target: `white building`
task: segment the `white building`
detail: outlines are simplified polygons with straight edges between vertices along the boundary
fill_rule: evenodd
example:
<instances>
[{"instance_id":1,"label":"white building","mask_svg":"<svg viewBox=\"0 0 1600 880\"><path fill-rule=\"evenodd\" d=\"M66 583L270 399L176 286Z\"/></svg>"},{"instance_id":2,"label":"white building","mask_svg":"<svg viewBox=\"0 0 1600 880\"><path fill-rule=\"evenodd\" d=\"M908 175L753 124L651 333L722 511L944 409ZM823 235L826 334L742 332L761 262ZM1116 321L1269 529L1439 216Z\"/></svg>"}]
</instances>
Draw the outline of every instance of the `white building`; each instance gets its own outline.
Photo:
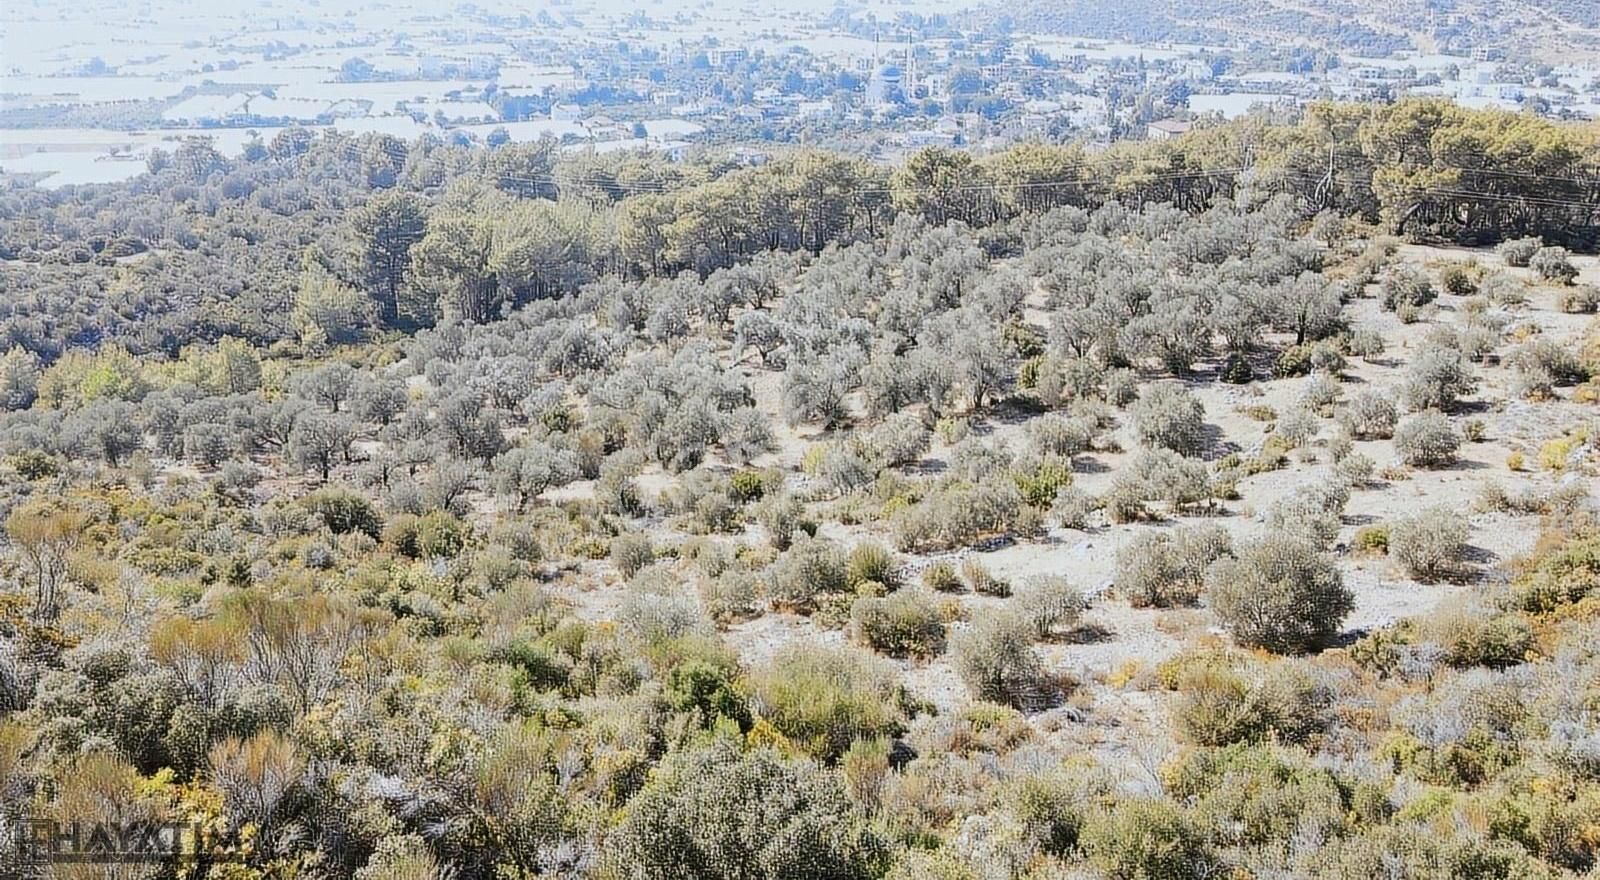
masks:
<instances>
[{"instance_id":1,"label":"white building","mask_svg":"<svg viewBox=\"0 0 1600 880\"><path fill-rule=\"evenodd\" d=\"M1192 129L1192 123L1177 120L1165 119L1149 123L1146 130L1147 138L1156 141L1162 141L1171 140L1181 136Z\"/></svg>"},{"instance_id":2,"label":"white building","mask_svg":"<svg viewBox=\"0 0 1600 880\"><path fill-rule=\"evenodd\" d=\"M719 68L726 67L744 60L748 57L748 51L743 48L715 48L707 50L706 55L710 67Z\"/></svg>"}]
</instances>

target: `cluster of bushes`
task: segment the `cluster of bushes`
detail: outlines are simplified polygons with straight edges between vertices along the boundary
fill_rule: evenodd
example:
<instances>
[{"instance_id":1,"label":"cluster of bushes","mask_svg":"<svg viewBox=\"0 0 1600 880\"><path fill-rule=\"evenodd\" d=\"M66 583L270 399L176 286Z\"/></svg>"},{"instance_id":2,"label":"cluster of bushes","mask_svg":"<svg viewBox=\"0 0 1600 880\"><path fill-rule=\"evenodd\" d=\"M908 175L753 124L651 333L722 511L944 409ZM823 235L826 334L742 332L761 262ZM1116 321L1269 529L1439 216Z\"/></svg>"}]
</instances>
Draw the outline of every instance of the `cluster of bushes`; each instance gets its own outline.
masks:
<instances>
[{"instance_id":1,"label":"cluster of bushes","mask_svg":"<svg viewBox=\"0 0 1600 880\"><path fill-rule=\"evenodd\" d=\"M1158 531L1141 532L1118 550L1116 564L1116 591L1135 607L1178 607L1196 604L1205 587L1206 570L1213 562L1232 551L1232 542L1226 529L1220 526L1180 527L1172 532Z\"/></svg>"},{"instance_id":2,"label":"cluster of bushes","mask_svg":"<svg viewBox=\"0 0 1600 880\"><path fill-rule=\"evenodd\" d=\"M954 480L931 488L921 500L907 507L895 516L892 523L896 544L904 551L930 552L971 545L984 537L1027 536L1037 529L1041 521L1038 511L1027 504L1021 492L1012 480L1000 477L976 483Z\"/></svg>"}]
</instances>

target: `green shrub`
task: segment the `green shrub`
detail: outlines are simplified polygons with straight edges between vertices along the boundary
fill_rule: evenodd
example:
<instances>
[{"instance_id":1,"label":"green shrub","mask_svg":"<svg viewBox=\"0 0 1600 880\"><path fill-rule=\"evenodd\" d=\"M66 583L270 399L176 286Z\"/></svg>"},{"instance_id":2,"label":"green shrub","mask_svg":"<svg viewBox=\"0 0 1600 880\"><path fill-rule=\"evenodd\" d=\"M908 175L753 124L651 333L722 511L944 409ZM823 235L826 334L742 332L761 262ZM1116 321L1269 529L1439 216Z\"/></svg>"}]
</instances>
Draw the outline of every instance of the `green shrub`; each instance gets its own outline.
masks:
<instances>
[{"instance_id":1,"label":"green shrub","mask_svg":"<svg viewBox=\"0 0 1600 880\"><path fill-rule=\"evenodd\" d=\"M538 692L556 690L566 686L572 673L572 660L549 646L541 643L519 640L491 650L485 657L488 662L499 663L514 667L518 673L518 684Z\"/></svg>"},{"instance_id":2,"label":"green shrub","mask_svg":"<svg viewBox=\"0 0 1600 880\"><path fill-rule=\"evenodd\" d=\"M1280 352L1274 363L1273 373L1276 378L1290 378L1309 374L1312 369L1312 356L1314 345L1310 343L1289 346Z\"/></svg>"},{"instance_id":3,"label":"green shrub","mask_svg":"<svg viewBox=\"0 0 1600 880\"><path fill-rule=\"evenodd\" d=\"M1529 561L1513 582L1514 594L1522 608L1533 613L1546 613L1600 593L1600 533L1591 526L1585 526L1562 538L1555 546L1543 549Z\"/></svg>"},{"instance_id":4,"label":"green shrub","mask_svg":"<svg viewBox=\"0 0 1600 880\"><path fill-rule=\"evenodd\" d=\"M983 617L954 639L954 666L974 698L1027 710L1045 707L1056 700L1059 689L1047 676L1042 659L1030 643L1038 628L1026 618L1008 610Z\"/></svg>"},{"instance_id":5,"label":"green shrub","mask_svg":"<svg viewBox=\"0 0 1600 880\"><path fill-rule=\"evenodd\" d=\"M1356 552L1377 555L1385 555L1389 552L1390 540L1390 535L1388 527L1380 525L1373 525L1360 527L1355 533L1351 542L1351 549Z\"/></svg>"},{"instance_id":6,"label":"green shrub","mask_svg":"<svg viewBox=\"0 0 1600 880\"><path fill-rule=\"evenodd\" d=\"M758 877L782 878L825 877L841 880L867 880L881 876L890 863L887 845L875 835L835 774L804 761L785 760L771 749L742 750L737 743L723 738L706 749L677 754L669 760L631 802L621 823L607 842L603 858L610 862L611 876L642 880L741 880Z\"/></svg>"},{"instance_id":7,"label":"green shrub","mask_svg":"<svg viewBox=\"0 0 1600 880\"><path fill-rule=\"evenodd\" d=\"M41 449L27 449L6 457L6 462L24 480L33 481L56 476L60 471L60 460Z\"/></svg>"},{"instance_id":8,"label":"green shrub","mask_svg":"<svg viewBox=\"0 0 1600 880\"><path fill-rule=\"evenodd\" d=\"M1333 697L1331 690L1320 682L1311 670L1289 662L1257 663L1231 662L1228 658L1204 655L1179 661L1176 685L1179 696L1176 719L1183 738L1198 745L1211 747L1268 741L1301 742L1327 727Z\"/></svg>"},{"instance_id":9,"label":"green shrub","mask_svg":"<svg viewBox=\"0 0 1600 880\"><path fill-rule=\"evenodd\" d=\"M774 603L803 612L808 612L813 609L818 598L822 594L843 592L847 586L845 555L833 541L823 538L803 537L796 541L770 567L767 573L767 594Z\"/></svg>"},{"instance_id":10,"label":"green shrub","mask_svg":"<svg viewBox=\"0 0 1600 880\"><path fill-rule=\"evenodd\" d=\"M1311 826L1336 835L1350 820L1351 783L1327 768L1316 765L1301 751L1264 744L1241 744L1225 748L1192 750L1165 770L1171 797L1190 805L1196 823L1215 830L1215 842L1232 847L1276 847Z\"/></svg>"},{"instance_id":11,"label":"green shrub","mask_svg":"<svg viewBox=\"0 0 1600 880\"><path fill-rule=\"evenodd\" d=\"M346 534L352 532L361 532L375 539L379 537L382 529L382 521L372 503L364 496L346 489L334 487L325 487L309 493L298 500L298 504L310 513L320 517L323 525L335 534Z\"/></svg>"},{"instance_id":12,"label":"green shrub","mask_svg":"<svg viewBox=\"0 0 1600 880\"><path fill-rule=\"evenodd\" d=\"M781 650L773 659L751 671L749 679L751 700L757 716L811 756L826 762L836 761L856 739L898 735L905 721L900 708L899 686L890 667L880 659L854 648L838 649L814 645L794 646Z\"/></svg>"},{"instance_id":13,"label":"green shrub","mask_svg":"<svg viewBox=\"0 0 1600 880\"><path fill-rule=\"evenodd\" d=\"M1076 854L1082 829L1094 804L1106 795L1110 783L1101 776L1055 770L1041 773L1024 774L1010 784L1005 793L1005 805L1010 816L1014 817L1025 839L1035 844L1042 852L1058 858L1068 858Z\"/></svg>"},{"instance_id":14,"label":"green shrub","mask_svg":"<svg viewBox=\"0 0 1600 880\"><path fill-rule=\"evenodd\" d=\"M919 591L903 590L882 598L865 597L856 599L851 609L851 621L855 637L869 647L893 657L927 657L940 653L944 644L944 625L937 607L931 596Z\"/></svg>"},{"instance_id":15,"label":"green shrub","mask_svg":"<svg viewBox=\"0 0 1600 880\"><path fill-rule=\"evenodd\" d=\"M730 490L734 498L742 503L756 502L782 485L782 472L775 469L746 469L735 472L730 478Z\"/></svg>"},{"instance_id":16,"label":"green shrub","mask_svg":"<svg viewBox=\"0 0 1600 880\"><path fill-rule=\"evenodd\" d=\"M1237 352L1233 352L1228 355L1223 364L1220 374L1220 378L1224 383L1241 385L1250 383L1254 378L1254 372L1247 358Z\"/></svg>"},{"instance_id":17,"label":"green shrub","mask_svg":"<svg viewBox=\"0 0 1600 880\"><path fill-rule=\"evenodd\" d=\"M703 727L711 727L719 719L725 718L734 722L741 731L749 731L753 721L747 701L739 691L733 677L734 669L698 658L690 658L679 663L668 673L663 696L674 712L683 713L692 711L698 713Z\"/></svg>"},{"instance_id":18,"label":"green shrub","mask_svg":"<svg viewBox=\"0 0 1600 880\"><path fill-rule=\"evenodd\" d=\"M1081 834L1081 845L1090 860L1110 880L1206 880L1213 877L1220 863L1208 840L1207 834L1178 806L1168 801L1130 798L1119 802L1109 811L1092 814Z\"/></svg>"},{"instance_id":19,"label":"green shrub","mask_svg":"<svg viewBox=\"0 0 1600 880\"><path fill-rule=\"evenodd\" d=\"M946 561L937 561L924 568L921 577L922 584L929 589L938 592L960 592L964 585L954 565Z\"/></svg>"},{"instance_id":20,"label":"green shrub","mask_svg":"<svg viewBox=\"0 0 1600 880\"><path fill-rule=\"evenodd\" d=\"M1456 296L1472 296L1478 292L1476 265L1470 263L1452 262L1443 267L1440 274L1441 286L1449 293Z\"/></svg>"},{"instance_id":21,"label":"green shrub","mask_svg":"<svg viewBox=\"0 0 1600 880\"><path fill-rule=\"evenodd\" d=\"M1482 666L1503 669L1527 661L1534 644L1533 632L1527 620L1518 612L1488 612L1462 607L1440 609L1433 614L1416 622L1417 640L1439 644L1444 650L1444 661L1455 668Z\"/></svg>"},{"instance_id":22,"label":"green shrub","mask_svg":"<svg viewBox=\"0 0 1600 880\"><path fill-rule=\"evenodd\" d=\"M1047 457L1036 462L1030 467L1014 471L1012 476L1024 503L1035 508L1045 508L1050 506L1061 490L1071 486L1074 480L1071 462L1059 457Z\"/></svg>"},{"instance_id":23,"label":"green shrub","mask_svg":"<svg viewBox=\"0 0 1600 880\"><path fill-rule=\"evenodd\" d=\"M846 586L854 589L868 582L873 582L892 588L897 582L895 562L891 553L881 545L873 542L863 542L855 545L846 558Z\"/></svg>"},{"instance_id":24,"label":"green shrub","mask_svg":"<svg viewBox=\"0 0 1600 880\"><path fill-rule=\"evenodd\" d=\"M1502 243L1495 249L1509 267L1527 267L1535 254L1543 247L1542 239L1535 236L1521 239L1509 240Z\"/></svg>"},{"instance_id":25,"label":"green shrub","mask_svg":"<svg viewBox=\"0 0 1600 880\"><path fill-rule=\"evenodd\" d=\"M437 510L420 516L405 514L394 517L384 531L384 540L404 556L414 559L448 559L456 557L464 549L471 532L470 526L448 512Z\"/></svg>"}]
</instances>

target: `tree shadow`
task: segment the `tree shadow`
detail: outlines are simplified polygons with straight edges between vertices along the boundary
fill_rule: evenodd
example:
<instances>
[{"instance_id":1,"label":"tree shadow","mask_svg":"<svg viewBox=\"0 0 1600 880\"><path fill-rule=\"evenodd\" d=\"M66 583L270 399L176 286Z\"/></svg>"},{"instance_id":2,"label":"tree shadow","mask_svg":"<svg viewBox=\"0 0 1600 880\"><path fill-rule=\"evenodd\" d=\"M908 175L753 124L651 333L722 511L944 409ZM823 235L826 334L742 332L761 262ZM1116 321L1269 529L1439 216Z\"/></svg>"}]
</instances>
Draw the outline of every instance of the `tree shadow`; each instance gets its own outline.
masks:
<instances>
[{"instance_id":1,"label":"tree shadow","mask_svg":"<svg viewBox=\"0 0 1600 880\"><path fill-rule=\"evenodd\" d=\"M1202 448L1206 449L1206 461L1214 461L1235 453L1241 452L1242 448L1236 443L1227 439L1220 427L1210 423L1204 423L1201 428Z\"/></svg>"},{"instance_id":2,"label":"tree shadow","mask_svg":"<svg viewBox=\"0 0 1600 880\"><path fill-rule=\"evenodd\" d=\"M1458 458L1449 464L1435 468L1433 470L1446 472L1467 471L1476 471L1490 469L1491 465L1480 461L1463 458Z\"/></svg>"},{"instance_id":3,"label":"tree shadow","mask_svg":"<svg viewBox=\"0 0 1600 880\"><path fill-rule=\"evenodd\" d=\"M1051 634L1046 640L1051 643L1069 645L1079 645L1098 644L1108 642L1114 639L1116 635L1115 631L1099 624L1091 623L1082 623L1069 630Z\"/></svg>"},{"instance_id":4,"label":"tree shadow","mask_svg":"<svg viewBox=\"0 0 1600 880\"><path fill-rule=\"evenodd\" d=\"M1363 627L1354 629L1342 631L1330 640L1325 647L1326 649L1337 648L1343 648L1347 649L1369 635L1374 631L1370 628Z\"/></svg>"},{"instance_id":5,"label":"tree shadow","mask_svg":"<svg viewBox=\"0 0 1600 880\"><path fill-rule=\"evenodd\" d=\"M1013 396L995 404L986 411L982 421L1008 425L1020 424L1049 412L1050 408L1034 398L1029 397Z\"/></svg>"},{"instance_id":6,"label":"tree shadow","mask_svg":"<svg viewBox=\"0 0 1600 880\"><path fill-rule=\"evenodd\" d=\"M1111 472L1112 468L1106 464L1092 457L1079 455L1073 458L1072 463L1073 472L1085 474L1098 474Z\"/></svg>"},{"instance_id":7,"label":"tree shadow","mask_svg":"<svg viewBox=\"0 0 1600 880\"><path fill-rule=\"evenodd\" d=\"M1492 565L1500 560L1499 555L1488 549L1469 544L1462 549L1461 561L1485 566Z\"/></svg>"},{"instance_id":8,"label":"tree shadow","mask_svg":"<svg viewBox=\"0 0 1600 880\"><path fill-rule=\"evenodd\" d=\"M907 475L918 475L931 476L944 473L948 468L947 464L943 459L933 458L927 458L902 466L901 471Z\"/></svg>"},{"instance_id":9,"label":"tree shadow","mask_svg":"<svg viewBox=\"0 0 1600 880\"><path fill-rule=\"evenodd\" d=\"M1063 527L1063 530L1071 534L1089 537L1094 537L1106 534L1111 531L1110 526L1085 526L1083 527ZM1063 546L1080 542L1063 537L1047 536L1043 541L1037 542L1057 546Z\"/></svg>"}]
</instances>

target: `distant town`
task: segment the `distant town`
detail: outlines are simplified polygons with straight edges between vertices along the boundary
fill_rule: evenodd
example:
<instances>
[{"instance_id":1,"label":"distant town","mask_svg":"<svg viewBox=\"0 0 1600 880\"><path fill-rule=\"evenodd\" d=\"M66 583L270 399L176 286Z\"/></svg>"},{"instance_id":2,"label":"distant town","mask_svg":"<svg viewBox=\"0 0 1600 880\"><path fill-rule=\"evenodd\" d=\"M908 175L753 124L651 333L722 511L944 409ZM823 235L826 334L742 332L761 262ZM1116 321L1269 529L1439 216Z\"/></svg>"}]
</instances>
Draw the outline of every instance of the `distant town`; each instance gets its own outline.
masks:
<instances>
[{"instance_id":1,"label":"distant town","mask_svg":"<svg viewBox=\"0 0 1600 880\"><path fill-rule=\"evenodd\" d=\"M1443 95L1469 107L1520 109L1556 118L1600 118L1600 64L1541 64L1465 40L1437 40L1428 52L1399 50L1373 57L1303 45L1142 43L971 26L956 8L938 14L901 5L808 8L766 4L737 11L629 4L556 5L533 14L497 12L467 3L446 17L387 6L264 5L234 15L214 11L179 38L155 25L167 19L146 3L86 55L90 31L120 12L91 4L68 10L36 2L8 4L0 97L0 181L49 187L127 179L145 170L150 152L201 135L229 156L242 154L294 126L488 144L554 138L570 151L640 150L680 159L695 151L718 150L750 165L794 144L842 148L887 161L919 148L941 145L989 150L1026 140L1077 141L1095 147L1121 139L1170 138L1211 120L1288 109L1321 98L1384 101L1407 95Z\"/></svg>"}]
</instances>

